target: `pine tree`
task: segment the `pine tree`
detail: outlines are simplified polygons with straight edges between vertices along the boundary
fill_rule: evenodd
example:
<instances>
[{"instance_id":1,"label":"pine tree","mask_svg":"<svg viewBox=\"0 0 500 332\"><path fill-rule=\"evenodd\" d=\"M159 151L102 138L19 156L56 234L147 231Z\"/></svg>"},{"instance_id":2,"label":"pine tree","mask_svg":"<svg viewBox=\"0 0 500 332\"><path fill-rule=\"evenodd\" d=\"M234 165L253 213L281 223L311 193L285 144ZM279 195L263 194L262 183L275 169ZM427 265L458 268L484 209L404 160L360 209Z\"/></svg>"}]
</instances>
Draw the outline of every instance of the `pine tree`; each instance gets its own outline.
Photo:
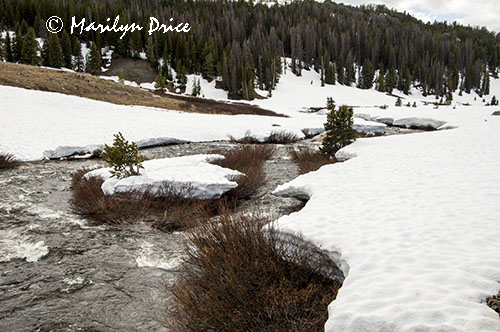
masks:
<instances>
[{"instance_id":1,"label":"pine tree","mask_svg":"<svg viewBox=\"0 0 500 332\"><path fill-rule=\"evenodd\" d=\"M82 53L81 44L78 38L74 37L73 41L73 45L72 49L74 58L73 67L73 69L79 72L83 72L85 70L83 54Z\"/></svg>"},{"instance_id":2,"label":"pine tree","mask_svg":"<svg viewBox=\"0 0 500 332\"><path fill-rule=\"evenodd\" d=\"M335 104L330 108L330 112L327 117L327 121L324 125L326 133L319 151L328 157L334 157L336 152L342 148L354 142L355 138L355 132L353 128L353 109L343 104L340 108L336 109ZM329 101L330 106L332 105Z\"/></svg>"},{"instance_id":3,"label":"pine tree","mask_svg":"<svg viewBox=\"0 0 500 332\"><path fill-rule=\"evenodd\" d=\"M381 67L379 71L379 75L377 85L377 90L380 92L384 92L386 91L385 80L385 74L383 65L381 65Z\"/></svg>"},{"instance_id":4,"label":"pine tree","mask_svg":"<svg viewBox=\"0 0 500 332\"><path fill-rule=\"evenodd\" d=\"M168 87L167 86L166 82L163 76L161 71L160 71L157 76L155 80L155 82L154 86L156 90L161 91L166 91L164 90Z\"/></svg>"},{"instance_id":5,"label":"pine tree","mask_svg":"<svg viewBox=\"0 0 500 332\"><path fill-rule=\"evenodd\" d=\"M13 41L13 62L17 62L21 61L22 56L23 40L23 36L21 30L21 29L17 23L17 27Z\"/></svg>"},{"instance_id":6,"label":"pine tree","mask_svg":"<svg viewBox=\"0 0 500 332\"><path fill-rule=\"evenodd\" d=\"M95 43L91 42L90 49L90 51L87 63L86 70L89 73L93 75L99 75L101 72L101 55L100 51Z\"/></svg>"},{"instance_id":7,"label":"pine tree","mask_svg":"<svg viewBox=\"0 0 500 332\"><path fill-rule=\"evenodd\" d=\"M26 34L23 39L23 45L22 52L21 63L25 64L34 65L40 65L40 59L38 55L39 47L38 43L35 38L36 38L35 32L33 28L29 28Z\"/></svg>"},{"instance_id":8,"label":"pine tree","mask_svg":"<svg viewBox=\"0 0 500 332\"><path fill-rule=\"evenodd\" d=\"M72 49L71 40L66 30L63 30L61 38L61 48L63 56L64 62L64 67L72 69Z\"/></svg>"},{"instance_id":9,"label":"pine tree","mask_svg":"<svg viewBox=\"0 0 500 332\"><path fill-rule=\"evenodd\" d=\"M11 34L7 33L6 34L4 41L4 52L5 60L8 62L13 62L14 60L14 58L12 46L10 35Z\"/></svg>"},{"instance_id":10,"label":"pine tree","mask_svg":"<svg viewBox=\"0 0 500 332\"><path fill-rule=\"evenodd\" d=\"M193 86L192 90L191 95L196 97L200 95L201 93L201 85L200 80L201 79L197 78L195 80L194 78Z\"/></svg>"},{"instance_id":11,"label":"pine tree","mask_svg":"<svg viewBox=\"0 0 500 332\"><path fill-rule=\"evenodd\" d=\"M397 107L401 107L402 105L402 101L400 97L398 97L395 103L396 108Z\"/></svg>"},{"instance_id":12,"label":"pine tree","mask_svg":"<svg viewBox=\"0 0 500 332\"><path fill-rule=\"evenodd\" d=\"M208 53L203 63L202 72L203 78L207 79L211 79L215 76L214 69L215 65L214 60L212 53Z\"/></svg>"},{"instance_id":13,"label":"pine tree","mask_svg":"<svg viewBox=\"0 0 500 332\"><path fill-rule=\"evenodd\" d=\"M118 81L123 84L125 81L123 71L123 69L121 69L119 73L119 76Z\"/></svg>"},{"instance_id":14,"label":"pine tree","mask_svg":"<svg viewBox=\"0 0 500 332\"><path fill-rule=\"evenodd\" d=\"M375 71L372 62L369 60L365 60L362 70L360 80L360 84L359 84L362 89L368 89L372 88L373 84L374 77Z\"/></svg>"},{"instance_id":15,"label":"pine tree","mask_svg":"<svg viewBox=\"0 0 500 332\"><path fill-rule=\"evenodd\" d=\"M57 35L58 34L50 34L48 44L49 57L49 61L48 65L51 67L56 68L60 68L62 67L64 63L64 59L59 39Z\"/></svg>"}]
</instances>

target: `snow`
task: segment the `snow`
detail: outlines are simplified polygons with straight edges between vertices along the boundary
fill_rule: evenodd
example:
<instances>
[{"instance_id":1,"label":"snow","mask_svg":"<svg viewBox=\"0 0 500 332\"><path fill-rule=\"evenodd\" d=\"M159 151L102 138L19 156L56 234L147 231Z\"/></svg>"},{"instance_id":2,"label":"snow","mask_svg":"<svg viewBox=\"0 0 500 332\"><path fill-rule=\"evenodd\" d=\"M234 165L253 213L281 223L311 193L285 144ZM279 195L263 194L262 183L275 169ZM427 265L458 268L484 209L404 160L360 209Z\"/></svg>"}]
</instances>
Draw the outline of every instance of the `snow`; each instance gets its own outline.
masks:
<instances>
[{"instance_id":1,"label":"snow","mask_svg":"<svg viewBox=\"0 0 500 332\"><path fill-rule=\"evenodd\" d=\"M277 188L274 194L311 199L302 210L279 219L277 225L284 230L301 233L308 239L337 255L339 263L346 277L337 299L329 305L329 318L324 330L328 332L447 331L469 331L500 332L500 321L497 314L486 305L484 299L500 290L500 230L498 217L500 213L500 175L497 168L500 163L500 118L493 117L489 108L471 107L461 109L435 110L431 108L382 110L374 108L368 112L373 116L405 117L408 112L425 119L432 112L435 118L453 122L458 128L451 130L406 135L361 139L337 153L337 157L345 162L324 166L320 170L303 175Z\"/></svg>"},{"instance_id":2,"label":"snow","mask_svg":"<svg viewBox=\"0 0 500 332\"><path fill-rule=\"evenodd\" d=\"M232 189L237 187L237 183L229 179L243 174L240 172L215 165L209 162L224 157L220 155L193 155L181 157L168 158L149 160L142 163L144 169L140 170L140 176L132 176L121 179L111 177L110 168L103 168L92 171L84 176L89 177L94 176L101 177L105 180L101 187L105 195L112 195L126 192L135 191L150 190L152 194L161 194L164 184L167 182L176 189L181 191L188 186L190 187L186 197L193 197L201 199L207 199L218 198L224 193Z\"/></svg>"},{"instance_id":3,"label":"snow","mask_svg":"<svg viewBox=\"0 0 500 332\"><path fill-rule=\"evenodd\" d=\"M226 140L228 136L243 137L248 130L254 135L268 136L278 126L303 138L302 128L320 128L325 120L324 116L305 114L298 114L293 118L247 115L216 115L170 111L148 107L119 105L51 92L47 92L4 86L0 86L0 152L10 152L23 161L40 160L47 157L66 156L76 151L87 155L93 146L112 143L114 133L121 132L128 140L135 141L160 139L169 139L180 142L189 141L193 142Z\"/></svg>"}]
</instances>

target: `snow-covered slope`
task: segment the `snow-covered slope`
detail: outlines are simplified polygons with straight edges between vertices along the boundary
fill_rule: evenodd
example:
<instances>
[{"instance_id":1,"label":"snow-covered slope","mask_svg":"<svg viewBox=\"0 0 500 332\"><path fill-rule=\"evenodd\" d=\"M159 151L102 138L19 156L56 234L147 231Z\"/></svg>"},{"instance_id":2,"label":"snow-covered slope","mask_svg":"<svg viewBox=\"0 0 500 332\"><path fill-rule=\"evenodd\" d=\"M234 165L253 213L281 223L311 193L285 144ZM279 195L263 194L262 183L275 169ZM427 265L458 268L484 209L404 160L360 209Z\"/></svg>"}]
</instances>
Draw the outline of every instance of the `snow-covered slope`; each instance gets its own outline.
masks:
<instances>
[{"instance_id":1,"label":"snow-covered slope","mask_svg":"<svg viewBox=\"0 0 500 332\"><path fill-rule=\"evenodd\" d=\"M426 118L431 114L437 118L452 121L459 128L419 134L362 139L338 152L338 156L353 158L345 162L323 167L319 170L302 176L276 189L275 194L308 197L309 201L301 211L279 219L278 226L284 229L302 233L315 243L337 255L346 278L337 298L329 307L329 319L326 325L326 332L415 332L420 331L461 332L500 332L500 320L497 314L486 305L485 299L500 290L500 172L500 117L491 116L491 108L470 108L458 110L424 110L399 109L388 111L374 109L368 112L378 115L400 117L410 113Z\"/></svg>"},{"instance_id":2,"label":"snow-covered slope","mask_svg":"<svg viewBox=\"0 0 500 332\"><path fill-rule=\"evenodd\" d=\"M172 137L178 139L192 141L202 141L225 140L230 135L237 137L244 136L247 131L257 135L267 135L274 130L287 130L295 133L300 137L304 137L300 129L321 127L324 121L324 116L300 114L293 118L289 118L243 115L234 116L187 113L136 106L123 106L68 95L0 86L0 150L12 153L22 160L35 160L42 159L44 150L53 150L60 146L81 147L94 144L111 143L114 133L121 132L129 140L136 141L159 137Z\"/></svg>"}]
</instances>

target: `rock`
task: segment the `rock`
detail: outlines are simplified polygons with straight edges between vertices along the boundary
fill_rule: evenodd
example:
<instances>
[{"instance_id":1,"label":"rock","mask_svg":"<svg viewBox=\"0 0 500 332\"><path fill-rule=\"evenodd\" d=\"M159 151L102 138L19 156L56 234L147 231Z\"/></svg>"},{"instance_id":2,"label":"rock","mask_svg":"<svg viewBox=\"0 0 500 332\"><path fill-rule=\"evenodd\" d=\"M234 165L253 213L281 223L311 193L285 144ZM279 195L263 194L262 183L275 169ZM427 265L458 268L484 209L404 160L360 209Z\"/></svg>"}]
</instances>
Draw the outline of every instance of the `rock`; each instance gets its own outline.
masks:
<instances>
[{"instance_id":1,"label":"rock","mask_svg":"<svg viewBox=\"0 0 500 332\"><path fill-rule=\"evenodd\" d=\"M389 117L380 117L382 118L377 118L375 121L382 123L388 126L392 126L394 122L394 119Z\"/></svg>"},{"instance_id":2,"label":"rock","mask_svg":"<svg viewBox=\"0 0 500 332\"><path fill-rule=\"evenodd\" d=\"M430 131L431 130L436 130L440 127L447 123L446 122L429 118L423 118L412 117L408 118L399 119L394 121L393 126L411 129L417 129Z\"/></svg>"},{"instance_id":3,"label":"rock","mask_svg":"<svg viewBox=\"0 0 500 332\"><path fill-rule=\"evenodd\" d=\"M490 115L495 116L500 116L500 111L495 111Z\"/></svg>"},{"instance_id":4,"label":"rock","mask_svg":"<svg viewBox=\"0 0 500 332\"><path fill-rule=\"evenodd\" d=\"M191 141L177 139L169 137L157 137L159 138L155 138L140 140L136 142L136 143L140 149L153 147L166 146L170 145L179 144L189 143Z\"/></svg>"},{"instance_id":5,"label":"rock","mask_svg":"<svg viewBox=\"0 0 500 332\"><path fill-rule=\"evenodd\" d=\"M84 147L66 146L62 146L58 147L54 150L47 150L43 153L45 158L48 159L53 160L73 157L78 156L82 156L89 157L98 156L102 151L104 145L89 145Z\"/></svg>"},{"instance_id":6,"label":"rock","mask_svg":"<svg viewBox=\"0 0 500 332\"><path fill-rule=\"evenodd\" d=\"M373 119L371 115L370 114L360 113L355 113L353 117L356 118L360 118L367 121L372 121Z\"/></svg>"},{"instance_id":7,"label":"rock","mask_svg":"<svg viewBox=\"0 0 500 332\"><path fill-rule=\"evenodd\" d=\"M301 130L305 137L306 138L311 138L316 136L326 131L324 127L322 128L305 128Z\"/></svg>"}]
</instances>

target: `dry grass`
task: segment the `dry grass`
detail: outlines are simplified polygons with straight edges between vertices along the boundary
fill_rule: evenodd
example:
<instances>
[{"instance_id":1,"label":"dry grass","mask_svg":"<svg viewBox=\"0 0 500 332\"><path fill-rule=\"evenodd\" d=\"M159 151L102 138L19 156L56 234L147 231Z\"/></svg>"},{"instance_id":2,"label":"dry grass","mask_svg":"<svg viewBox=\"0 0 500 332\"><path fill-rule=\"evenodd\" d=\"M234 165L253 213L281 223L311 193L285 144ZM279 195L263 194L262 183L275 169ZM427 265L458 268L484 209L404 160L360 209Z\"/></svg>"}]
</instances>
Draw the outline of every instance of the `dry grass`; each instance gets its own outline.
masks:
<instances>
[{"instance_id":1,"label":"dry grass","mask_svg":"<svg viewBox=\"0 0 500 332\"><path fill-rule=\"evenodd\" d=\"M160 195L152 193L148 190L127 192L117 196L104 195L101 188L104 179L97 177L82 177L90 170L82 169L72 174L72 191L73 195L70 204L71 209L76 213L99 223L114 224L130 224L140 222L144 222L164 231L171 231L189 228L196 224L198 220L217 213L218 206L214 201L186 198L192 189L188 186L179 189L166 182L161 190L163 191Z\"/></svg>"},{"instance_id":2,"label":"dry grass","mask_svg":"<svg viewBox=\"0 0 500 332\"><path fill-rule=\"evenodd\" d=\"M20 166L20 164L12 154L8 153L0 153L0 170L11 169L12 169L16 168Z\"/></svg>"},{"instance_id":3,"label":"dry grass","mask_svg":"<svg viewBox=\"0 0 500 332\"><path fill-rule=\"evenodd\" d=\"M260 332L323 331L325 322L328 316L327 305L334 300L341 285L337 277L341 274L337 267L322 250L294 235L280 233L272 228L265 232L261 231L261 226L269 221L255 216L232 216L225 213L214 223L205 223L191 231L186 247L188 258L184 266L186 270L181 275L176 285L167 289L176 301L173 311L167 314L167 323L173 331L181 332L216 331L220 332L247 331Z\"/></svg>"},{"instance_id":4,"label":"dry grass","mask_svg":"<svg viewBox=\"0 0 500 332\"><path fill-rule=\"evenodd\" d=\"M302 174L317 170L324 165L329 164L335 163L336 161L328 158L319 152L312 149L308 147L299 147L290 149L290 154L293 160L298 164L301 175Z\"/></svg>"},{"instance_id":5,"label":"dry grass","mask_svg":"<svg viewBox=\"0 0 500 332\"><path fill-rule=\"evenodd\" d=\"M283 130L281 131L275 131L271 132L270 136L263 140L259 140L254 137L249 133L245 134L243 137L238 139L230 135L229 140L234 143L245 144L291 144L300 140L297 135L293 133Z\"/></svg>"},{"instance_id":6,"label":"dry grass","mask_svg":"<svg viewBox=\"0 0 500 332\"><path fill-rule=\"evenodd\" d=\"M0 62L0 85L4 85L44 91L55 92L123 105L134 105L154 107L170 110L178 110L190 112L217 114L250 114L272 116L284 116L252 105L217 102L217 101L151 92L119 83L98 78L89 74L66 72L33 66Z\"/></svg>"},{"instance_id":7,"label":"dry grass","mask_svg":"<svg viewBox=\"0 0 500 332\"><path fill-rule=\"evenodd\" d=\"M500 291L498 294L488 298L486 300L488 306L500 315Z\"/></svg>"},{"instance_id":8,"label":"dry grass","mask_svg":"<svg viewBox=\"0 0 500 332\"><path fill-rule=\"evenodd\" d=\"M229 151L219 153L226 158L212 162L222 167L233 169L245 174L232 179L238 183L238 187L234 188L225 194L231 203L236 203L240 200L247 199L258 192L261 186L265 183L266 175L262 168L265 161L271 158L275 151L274 147L266 145L241 145Z\"/></svg>"}]
</instances>

